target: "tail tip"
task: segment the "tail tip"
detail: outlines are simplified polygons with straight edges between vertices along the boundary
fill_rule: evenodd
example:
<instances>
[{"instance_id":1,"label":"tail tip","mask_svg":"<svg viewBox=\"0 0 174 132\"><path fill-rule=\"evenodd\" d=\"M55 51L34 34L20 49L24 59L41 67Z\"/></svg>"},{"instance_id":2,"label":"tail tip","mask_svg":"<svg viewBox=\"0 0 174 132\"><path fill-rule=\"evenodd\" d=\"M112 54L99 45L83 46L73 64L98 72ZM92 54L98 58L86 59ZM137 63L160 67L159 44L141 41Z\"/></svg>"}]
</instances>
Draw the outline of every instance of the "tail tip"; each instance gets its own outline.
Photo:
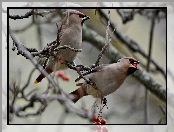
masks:
<instances>
[{"instance_id":1,"label":"tail tip","mask_svg":"<svg viewBox=\"0 0 174 132\"><path fill-rule=\"evenodd\" d=\"M38 84L40 83L36 80L35 79L34 84Z\"/></svg>"}]
</instances>

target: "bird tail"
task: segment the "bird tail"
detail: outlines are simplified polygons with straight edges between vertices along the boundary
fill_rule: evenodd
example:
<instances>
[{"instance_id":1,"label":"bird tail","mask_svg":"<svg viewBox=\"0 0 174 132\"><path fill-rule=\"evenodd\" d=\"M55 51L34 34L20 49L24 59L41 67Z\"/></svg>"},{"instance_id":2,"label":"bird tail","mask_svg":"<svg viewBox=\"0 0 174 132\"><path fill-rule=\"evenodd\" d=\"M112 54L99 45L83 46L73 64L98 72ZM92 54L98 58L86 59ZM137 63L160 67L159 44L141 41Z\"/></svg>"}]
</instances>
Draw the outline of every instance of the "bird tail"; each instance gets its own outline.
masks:
<instances>
[{"instance_id":1,"label":"bird tail","mask_svg":"<svg viewBox=\"0 0 174 132\"><path fill-rule=\"evenodd\" d=\"M45 79L45 76L41 73L34 82L34 84L37 84L41 82L44 77Z\"/></svg>"},{"instance_id":2,"label":"bird tail","mask_svg":"<svg viewBox=\"0 0 174 132\"><path fill-rule=\"evenodd\" d=\"M45 79L45 75L44 75L41 73L34 82L34 84L37 84L41 82L44 77ZM51 69L47 67L45 68L47 69L43 70L49 74L53 72L52 69Z\"/></svg>"},{"instance_id":3,"label":"bird tail","mask_svg":"<svg viewBox=\"0 0 174 132\"><path fill-rule=\"evenodd\" d=\"M69 94L74 95L74 98L71 100L75 103L84 96L85 96L89 95L87 94L85 88L81 86L82 87L80 87L74 91Z\"/></svg>"}]
</instances>

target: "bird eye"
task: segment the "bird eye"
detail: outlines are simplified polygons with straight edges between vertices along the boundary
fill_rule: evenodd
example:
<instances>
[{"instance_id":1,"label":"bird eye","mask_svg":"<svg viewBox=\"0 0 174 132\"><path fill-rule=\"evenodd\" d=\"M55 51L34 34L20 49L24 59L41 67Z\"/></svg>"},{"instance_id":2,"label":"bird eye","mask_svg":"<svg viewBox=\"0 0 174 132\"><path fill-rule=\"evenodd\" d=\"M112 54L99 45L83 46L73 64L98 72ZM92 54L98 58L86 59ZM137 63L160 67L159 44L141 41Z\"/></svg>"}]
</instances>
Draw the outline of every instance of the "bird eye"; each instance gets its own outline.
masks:
<instances>
[{"instance_id":1,"label":"bird eye","mask_svg":"<svg viewBox=\"0 0 174 132\"><path fill-rule=\"evenodd\" d=\"M80 19L81 18L84 18L86 16L79 14Z\"/></svg>"},{"instance_id":2,"label":"bird eye","mask_svg":"<svg viewBox=\"0 0 174 132\"><path fill-rule=\"evenodd\" d=\"M129 61L132 65L134 62L134 60L130 59L129 60Z\"/></svg>"},{"instance_id":3,"label":"bird eye","mask_svg":"<svg viewBox=\"0 0 174 132\"><path fill-rule=\"evenodd\" d=\"M139 61L131 59L129 59L129 62L132 64L136 64L134 63L138 64L141 63Z\"/></svg>"}]
</instances>

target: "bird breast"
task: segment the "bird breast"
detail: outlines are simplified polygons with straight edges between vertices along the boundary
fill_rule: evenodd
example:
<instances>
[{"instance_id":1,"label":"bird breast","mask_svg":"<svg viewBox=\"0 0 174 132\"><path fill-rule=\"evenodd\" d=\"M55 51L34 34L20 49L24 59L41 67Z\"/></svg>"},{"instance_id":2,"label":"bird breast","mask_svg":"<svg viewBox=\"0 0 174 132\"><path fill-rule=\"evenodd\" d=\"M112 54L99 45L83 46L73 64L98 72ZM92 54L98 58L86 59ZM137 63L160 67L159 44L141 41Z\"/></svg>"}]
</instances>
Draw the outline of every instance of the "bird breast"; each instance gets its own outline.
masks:
<instances>
[{"instance_id":1,"label":"bird breast","mask_svg":"<svg viewBox=\"0 0 174 132\"><path fill-rule=\"evenodd\" d=\"M66 45L71 47L72 48L77 49L81 49L82 41L82 29L80 29L81 27L79 29L79 27L75 25L76 26L71 27L73 26L67 28L67 29L63 31L62 36L60 42L60 46ZM71 50L67 48L68 49L63 49L59 50L57 54L62 56L62 59L68 61L68 62L72 62L75 58L77 54L77 52Z\"/></svg>"},{"instance_id":2,"label":"bird breast","mask_svg":"<svg viewBox=\"0 0 174 132\"><path fill-rule=\"evenodd\" d=\"M93 90L94 89L99 91L98 95L100 93L104 96L106 96L116 91L123 83L127 76L127 75L121 72L117 69L117 65L114 64L107 66L100 70L100 71L93 73L86 77L88 78L96 85L95 89L93 86ZM90 87L90 91L92 91L92 87L91 89Z\"/></svg>"}]
</instances>

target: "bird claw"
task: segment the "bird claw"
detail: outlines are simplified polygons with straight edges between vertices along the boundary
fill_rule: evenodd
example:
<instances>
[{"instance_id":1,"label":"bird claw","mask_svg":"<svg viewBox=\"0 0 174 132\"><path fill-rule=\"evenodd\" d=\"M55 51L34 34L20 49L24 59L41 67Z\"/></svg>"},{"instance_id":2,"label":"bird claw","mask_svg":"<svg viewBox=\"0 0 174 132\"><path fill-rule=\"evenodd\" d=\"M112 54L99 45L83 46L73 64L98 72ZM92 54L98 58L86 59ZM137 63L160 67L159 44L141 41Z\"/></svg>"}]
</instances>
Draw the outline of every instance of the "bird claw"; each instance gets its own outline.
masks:
<instances>
[{"instance_id":1,"label":"bird claw","mask_svg":"<svg viewBox=\"0 0 174 132\"><path fill-rule=\"evenodd\" d=\"M90 85L94 88L97 89L96 84L95 86L95 82L94 84L90 79L87 79L86 83Z\"/></svg>"}]
</instances>

